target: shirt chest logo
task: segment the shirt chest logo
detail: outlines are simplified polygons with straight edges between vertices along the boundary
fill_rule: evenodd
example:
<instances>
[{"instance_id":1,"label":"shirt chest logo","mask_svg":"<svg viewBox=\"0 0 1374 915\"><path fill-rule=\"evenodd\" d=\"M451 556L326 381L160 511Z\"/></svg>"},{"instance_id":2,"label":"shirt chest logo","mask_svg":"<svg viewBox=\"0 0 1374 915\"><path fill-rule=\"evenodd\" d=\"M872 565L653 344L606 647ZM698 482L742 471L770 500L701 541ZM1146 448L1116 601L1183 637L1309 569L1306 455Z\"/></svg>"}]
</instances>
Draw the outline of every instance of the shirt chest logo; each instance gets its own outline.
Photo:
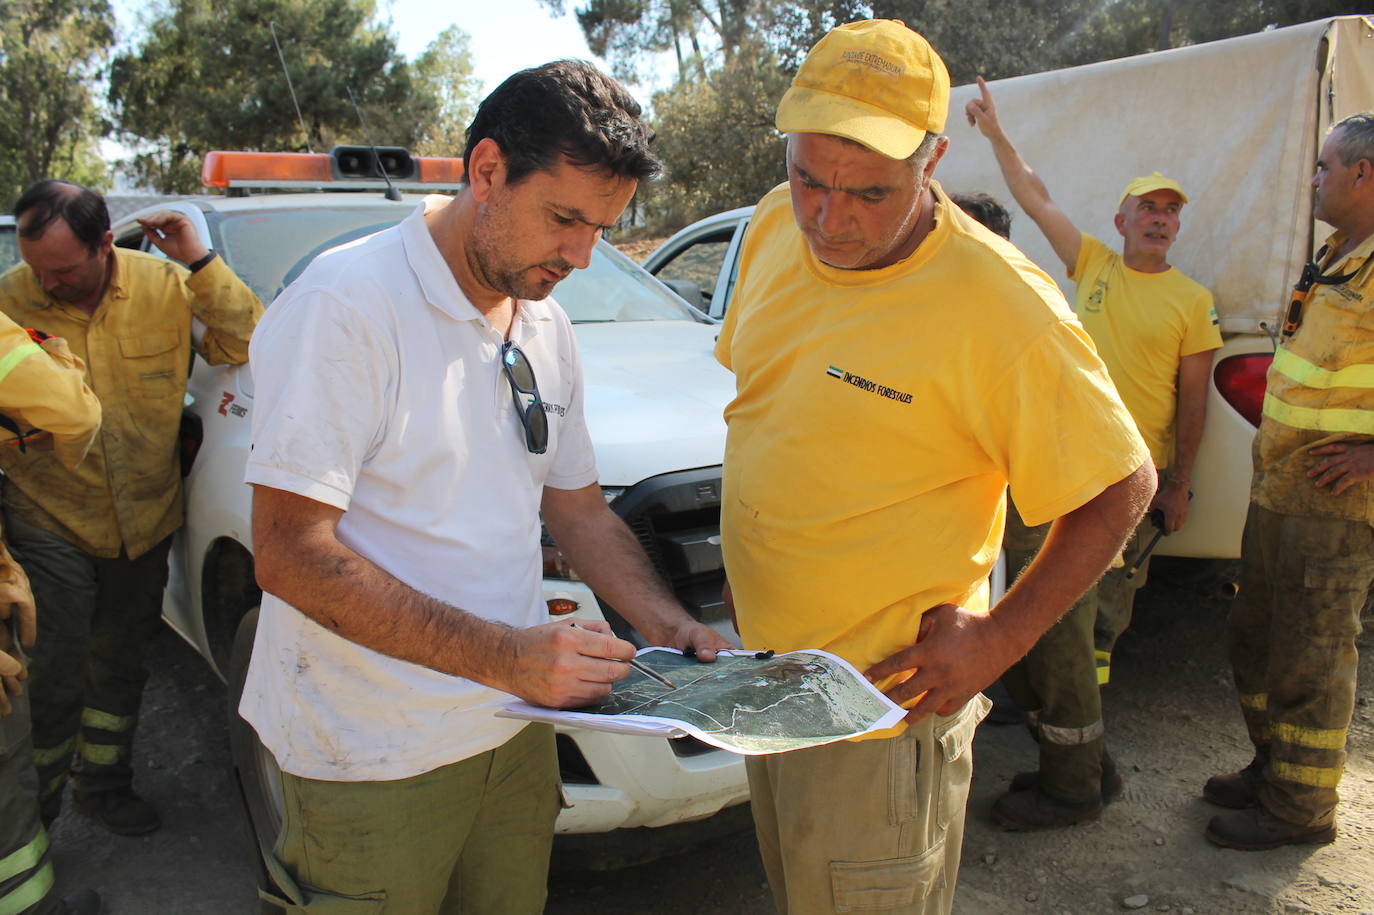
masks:
<instances>
[{"instance_id":1,"label":"shirt chest logo","mask_svg":"<svg viewBox=\"0 0 1374 915\"><path fill-rule=\"evenodd\" d=\"M893 400L903 404L909 404L913 403L913 397L910 393L906 393L844 370L834 365L828 365L826 371L829 376L855 387L865 392Z\"/></svg>"},{"instance_id":2,"label":"shirt chest logo","mask_svg":"<svg viewBox=\"0 0 1374 915\"><path fill-rule=\"evenodd\" d=\"M1085 312L1097 313L1102 311L1103 302L1105 294L1108 288L1106 281L1099 279L1095 283L1092 291L1086 300L1085 307Z\"/></svg>"}]
</instances>

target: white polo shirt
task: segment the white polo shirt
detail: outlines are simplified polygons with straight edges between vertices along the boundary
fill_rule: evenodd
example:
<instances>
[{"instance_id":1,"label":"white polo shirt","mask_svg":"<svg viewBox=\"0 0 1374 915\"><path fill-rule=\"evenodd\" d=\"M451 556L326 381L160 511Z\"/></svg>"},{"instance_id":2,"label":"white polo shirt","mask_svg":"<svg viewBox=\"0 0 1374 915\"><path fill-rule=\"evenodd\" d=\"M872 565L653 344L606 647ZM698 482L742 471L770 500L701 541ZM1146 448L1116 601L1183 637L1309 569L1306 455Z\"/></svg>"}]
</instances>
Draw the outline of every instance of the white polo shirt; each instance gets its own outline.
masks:
<instances>
[{"instance_id":1,"label":"white polo shirt","mask_svg":"<svg viewBox=\"0 0 1374 915\"><path fill-rule=\"evenodd\" d=\"M342 543L417 590L482 618L525 628L545 621L538 515L542 486L577 489L597 480L591 443L584 423L579 358L570 322L554 301L520 302L509 335L530 358L550 423L546 454L530 455L499 359L503 339L464 297L429 232L422 213L447 201L433 196L398 226L321 255L271 307L253 335L250 354L256 389L247 482L289 491L344 510L337 532ZM284 771L308 778L339 781L388 780L413 776L494 748L513 736L523 724L493 717L492 710L511 697L497 690L375 652L336 635L273 595L264 594L252 659L240 708Z\"/></svg>"}]
</instances>

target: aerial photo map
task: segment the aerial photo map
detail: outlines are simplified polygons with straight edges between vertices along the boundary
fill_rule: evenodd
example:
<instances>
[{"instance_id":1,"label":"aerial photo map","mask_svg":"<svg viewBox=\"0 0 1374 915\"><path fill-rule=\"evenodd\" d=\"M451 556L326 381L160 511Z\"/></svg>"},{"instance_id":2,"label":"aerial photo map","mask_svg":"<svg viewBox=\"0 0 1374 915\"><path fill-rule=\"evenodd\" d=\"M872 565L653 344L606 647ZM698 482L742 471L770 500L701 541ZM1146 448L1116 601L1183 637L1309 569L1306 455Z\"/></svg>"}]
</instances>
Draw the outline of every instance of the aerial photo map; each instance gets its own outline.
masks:
<instances>
[{"instance_id":1,"label":"aerial photo map","mask_svg":"<svg viewBox=\"0 0 1374 915\"><path fill-rule=\"evenodd\" d=\"M598 728L597 716L644 718L681 728L702 740L728 750L749 755L780 752L823 744L891 726L904 714L841 659L824 651L806 650L774 656L771 652L721 654L715 663L704 664L670 649L655 648L642 651L636 659L676 685L673 689L636 670L616 684L611 695L597 706L561 712L521 705L506 707L514 715Z\"/></svg>"}]
</instances>

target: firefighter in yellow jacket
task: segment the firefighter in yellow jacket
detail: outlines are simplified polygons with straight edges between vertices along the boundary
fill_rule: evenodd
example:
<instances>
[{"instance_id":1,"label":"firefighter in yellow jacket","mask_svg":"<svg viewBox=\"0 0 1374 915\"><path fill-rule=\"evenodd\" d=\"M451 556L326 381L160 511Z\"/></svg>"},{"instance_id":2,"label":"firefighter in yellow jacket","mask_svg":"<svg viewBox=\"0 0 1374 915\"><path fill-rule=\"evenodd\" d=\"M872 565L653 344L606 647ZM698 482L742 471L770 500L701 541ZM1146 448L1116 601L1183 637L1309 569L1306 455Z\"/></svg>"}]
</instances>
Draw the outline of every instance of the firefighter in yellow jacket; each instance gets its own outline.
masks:
<instances>
[{"instance_id":1,"label":"firefighter in yellow jacket","mask_svg":"<svg viewBox=\"0 0 1374 915\"><path fill-rule=\"evenodd\" d=\"M1244 538L1241 592L1228 621L1229 649L1242 712L1256 755L1244 770L1208 779L1202 794L1209 802L1235 810L1212 817L1204 834L1215 844L1247 851L1334 841L1336 834L1335 812L1349 726L1354 707L1361 612L1374 576L1374 352L1374 135L1374 112L1348 117L1333 128L1321 149L1315 179L1315 216L1336 228L1298 282L1268 377L1261 424L1254 447L1255 472Z\"/></svg>"},{"instance_id":2,"label":"firefighter in yellow jacket","mask_svg":"<svg viewBox=\"0 0 1374 915\"><path fill-rule=\"evenodd\" d=\"M66 338L74 353L87 363L89 382L104 408L104 425L85 462L71 470L41 452L0 451L6 541L29 575L46 633L36 646L31 666L34 756L39 775L44 820L56 817L69 769L73 771L75 806L118 835L149 833L161 824L156 810L132 789L131 749L146 673L143 662L145 647L158 627L172 533L183 523L178 434L191 356L193 318L205 326L197 350L210 363L244 363L250 335L263 309L256 296L200 238L186 216L167 210L142 220L145 237L168 258L115 247L105 202L98 193L52 179L27 188L14 207L22 263L0 277L0 310L23 325Z\"/></svg>"},{"instance_id":3,"label":"firefighter in yellow jacket","mask_svg":"<svg viewBox=\"0 0 1374 915\"><path fill-rule=\"evenodd\" d=\"M60 901L52 896L53 870L47 852L47 836L39 815L37 777L33 765L25 652L36 644L37 624L33 597L26 574L0 543L0 912L55 913L100 911L99 897L87 890ZM65 467L74 467L83 460L100 427L101 409L92 391L84 384L82 362L71 355L64 340L36 333L32 335L0 315L0 423L19 432L0 443L0 448L47 451Z\"/></svg>"}]
</instances>

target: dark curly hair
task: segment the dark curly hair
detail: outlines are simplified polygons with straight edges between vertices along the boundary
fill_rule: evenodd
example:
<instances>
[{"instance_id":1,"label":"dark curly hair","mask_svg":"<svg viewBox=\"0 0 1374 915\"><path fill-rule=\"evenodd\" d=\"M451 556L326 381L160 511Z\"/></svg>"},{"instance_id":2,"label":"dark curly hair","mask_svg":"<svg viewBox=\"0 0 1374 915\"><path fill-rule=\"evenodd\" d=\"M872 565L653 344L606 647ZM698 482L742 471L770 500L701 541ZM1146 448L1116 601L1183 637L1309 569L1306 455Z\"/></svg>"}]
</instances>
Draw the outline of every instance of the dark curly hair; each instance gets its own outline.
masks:
<instances>
[{"instance_id":1,"label":"dark curly hair","mask_svg":"<svg viewBox=\"0 0 1374 915\"><path fill-rule=\"evenodd\" d=\"M662 171L661 163L649 147L656 135L641 118L641 107L618 82L581 60L561 60L514 73L481 102L466 132L466 143L463 155L465 174L473 148L488 136L499 145L507 163L506 181L514 185L535 171L550 170L560 153L574 165L602 170L610 175L643 181L657 177Z\"/></svg>"}]
</instances>

